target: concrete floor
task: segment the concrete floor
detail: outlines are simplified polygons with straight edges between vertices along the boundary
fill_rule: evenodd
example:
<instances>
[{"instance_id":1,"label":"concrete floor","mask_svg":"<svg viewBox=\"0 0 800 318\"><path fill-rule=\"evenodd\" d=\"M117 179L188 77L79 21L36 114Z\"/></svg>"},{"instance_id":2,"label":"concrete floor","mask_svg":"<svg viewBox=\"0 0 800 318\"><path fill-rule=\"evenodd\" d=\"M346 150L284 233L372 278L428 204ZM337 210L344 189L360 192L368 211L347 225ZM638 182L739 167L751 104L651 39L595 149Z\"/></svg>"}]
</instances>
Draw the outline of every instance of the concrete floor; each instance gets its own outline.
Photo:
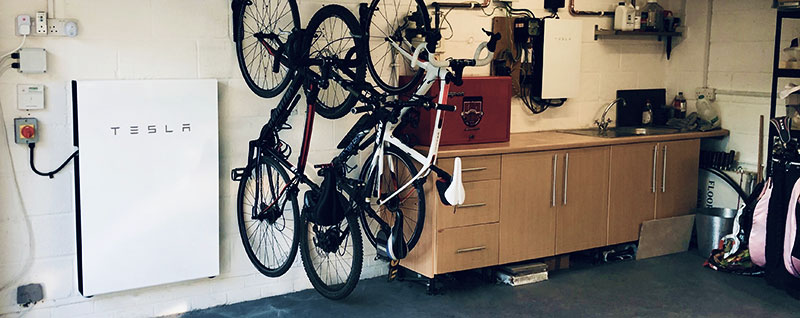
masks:
<instances>
[{"instance_id":1,"label":"concrete floor","mask_svg":"<svg viewBox=\"0 0 800 318\"><path fill-rule=\"evenodd\" d=\"M640 261L627 261L551 273L549 281L518 287L493 284L464 273L458 283L451 283L441 295L427 296L423 285L410 282L387 282L385 278L376 278L362 281L349 297L341 301L329 301L312 290L186 313L178 317L264 317L287 316L317 317L322 316L384 316L429 317L473 316L482 317L528 316L561 317L798 317L800 313L800 302L767 285L762 278L737 276L713 271L702 267L703 259L691 252Z\"/></svg>"}]
</instances>

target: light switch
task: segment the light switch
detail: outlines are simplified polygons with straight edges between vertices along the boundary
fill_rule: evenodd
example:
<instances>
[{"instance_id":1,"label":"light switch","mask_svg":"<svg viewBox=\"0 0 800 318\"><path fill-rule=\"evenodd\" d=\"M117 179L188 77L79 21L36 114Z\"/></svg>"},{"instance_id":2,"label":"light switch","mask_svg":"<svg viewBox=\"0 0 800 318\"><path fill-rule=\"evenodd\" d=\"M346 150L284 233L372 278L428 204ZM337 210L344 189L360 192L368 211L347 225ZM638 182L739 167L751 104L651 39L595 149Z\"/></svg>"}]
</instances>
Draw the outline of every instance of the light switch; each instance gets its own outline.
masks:
<instances>
[{"instance_id":1,"label":"light switch","mask_svg":"<svg viewBox=\"0 0 800 318\"><path fill-rule=\"evenodd\" d=\"M18 84L17 88L18 110L33 110L44 109L44 85L30 84Z\"/></svg>"}]
</instances>

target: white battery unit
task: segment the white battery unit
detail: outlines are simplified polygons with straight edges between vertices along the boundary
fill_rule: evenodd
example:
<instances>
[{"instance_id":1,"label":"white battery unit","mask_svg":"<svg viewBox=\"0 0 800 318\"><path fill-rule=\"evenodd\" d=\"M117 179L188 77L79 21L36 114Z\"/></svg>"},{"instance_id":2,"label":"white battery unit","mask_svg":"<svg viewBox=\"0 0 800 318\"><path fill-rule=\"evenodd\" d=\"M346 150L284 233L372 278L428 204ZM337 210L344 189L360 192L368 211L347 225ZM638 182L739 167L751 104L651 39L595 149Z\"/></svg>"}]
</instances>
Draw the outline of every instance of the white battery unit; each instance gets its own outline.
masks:
<instances>
[{"instance_id":1,"label":"white battery unit","mask_svg":"<svg viewBox=\"0 0 800 318\"><path fill-rule=\"evenodd\" d=\"M106 81L72 81L74 142L81 152L74 162L78 290L82 295L88 296L219 275L219 173L217 80L110 80Z\"/></svg>"},{"instance_id":2,"label":"white battery unit","mask_svg":"<svg viewBox=\"0 0 800 318\"><path fill-rule=\"evenodd\" d=\"M582 21L577 19L544 19L543 36L537 38L534 44L535 58L534 71L536 75L533 91L534 95L543 99L554 99L571 98L578 95L580 88L581 48Z\"/></svg>"}]
</instances>

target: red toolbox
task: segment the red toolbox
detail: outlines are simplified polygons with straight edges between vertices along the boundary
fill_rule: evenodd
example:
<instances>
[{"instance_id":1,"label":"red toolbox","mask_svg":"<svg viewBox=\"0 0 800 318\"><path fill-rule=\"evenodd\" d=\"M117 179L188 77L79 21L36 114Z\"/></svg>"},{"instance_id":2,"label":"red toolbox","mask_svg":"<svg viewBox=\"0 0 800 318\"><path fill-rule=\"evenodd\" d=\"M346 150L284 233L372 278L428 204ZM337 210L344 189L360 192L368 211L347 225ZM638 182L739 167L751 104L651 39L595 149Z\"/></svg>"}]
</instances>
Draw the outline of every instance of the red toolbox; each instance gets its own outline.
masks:
<instances>
[{"instance_id":1,"label":"red toolbox","mask_svg":"<svg viewBox=\"0 0 800 318\"><path fill-rule=\"evenodd\" d=\"M444 117L443 128L440 145L455 145L500 142L505 142L509 140L510 128L510 107L512 91L511 77L464 77L462 86L450 85L447 104L456 106L456 111L451 112L447 111L442 112ZM419 124L416 128L409 127L403 132L412 134L421 145L430 145L436 113L435 110L420 109ZM433 101L438 101L439 85L437 81L431 88L428 95L438 97ZM401 76L401 82L407 82L409 78Z\"/></svg>"}]
</instances>

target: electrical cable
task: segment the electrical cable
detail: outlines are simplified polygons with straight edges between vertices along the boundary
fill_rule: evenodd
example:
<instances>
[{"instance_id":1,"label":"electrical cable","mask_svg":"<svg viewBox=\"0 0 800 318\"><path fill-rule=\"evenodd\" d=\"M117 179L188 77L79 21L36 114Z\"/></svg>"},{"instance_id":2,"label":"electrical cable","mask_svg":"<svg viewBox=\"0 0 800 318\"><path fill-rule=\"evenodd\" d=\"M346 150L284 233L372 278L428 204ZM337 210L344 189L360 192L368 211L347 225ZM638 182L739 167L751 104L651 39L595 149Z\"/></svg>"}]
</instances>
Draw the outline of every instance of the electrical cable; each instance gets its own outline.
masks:
<instances>
[{"instance_id":1,"label":"electrical cable","mask_svg":"<svg viewBox=\"0 0 800 318\"><path fill-rule=\"evenodd\" d=\"M62 170L72 159L78 156L79 150L75 150L59 167L52 171L48 172L42 172L36 169L34 162L34 153L35 143L29 143L28 146L30 150L30 166L34 173L41 176L46 176L53 180L55 174Z\"/></svg>"},{"instance_id":2,"label":"electrical cable","mask_svg":"<svg viewBox=\"0 0 800 318\"><path fill-rule=\"evenodd\" d=\"M450 36L446 38L443 39L445 40L449 40L453 38L454 34L454 29L453 29L451 24L447 18L448 14L456 7L452 7L443 15L442 19L446 24L447 22L448 27L451 32Z\"/></svg>"},{"instance_id":3,"label":"electrical cable","mask_svg":"<svg viewBox=\"0 0 800 318\"><path fill-rule=\"evenodd\" d=\"M15 285L29 272L32 267L35 254L33 249L34 243L34 238L31 221L28 215L27 208L24 203L18 178L7 134L8 132L5 122L5 118L2 105L0 103L0 127L3 133L3 139L11 168L10 170L14 182L17 198L21 209L22 217L24 221L28 236L27 248L18 246L18 249L28 251L27 259L18 263L22 266L16 275L11 275L12 278L7 282L0 284L0 293ZM0 67L0 76L11 67L10 66Z\"/></svg>"},{"instance_id":4,"label":"electrical cable","mask_svg":"<svg viewBox=\"0 0 800 318\"><path fill-rule=\"evenodd\" d=\"M18 46L18 47L8 52L1 56L0 57L1 58L5 61L5 58L15 52L22 48L26 40L27 36L28 35L23 35L23 38L21 42ZM0 74L1 76L1 72Z\"/></svg>"}]
</instances>

